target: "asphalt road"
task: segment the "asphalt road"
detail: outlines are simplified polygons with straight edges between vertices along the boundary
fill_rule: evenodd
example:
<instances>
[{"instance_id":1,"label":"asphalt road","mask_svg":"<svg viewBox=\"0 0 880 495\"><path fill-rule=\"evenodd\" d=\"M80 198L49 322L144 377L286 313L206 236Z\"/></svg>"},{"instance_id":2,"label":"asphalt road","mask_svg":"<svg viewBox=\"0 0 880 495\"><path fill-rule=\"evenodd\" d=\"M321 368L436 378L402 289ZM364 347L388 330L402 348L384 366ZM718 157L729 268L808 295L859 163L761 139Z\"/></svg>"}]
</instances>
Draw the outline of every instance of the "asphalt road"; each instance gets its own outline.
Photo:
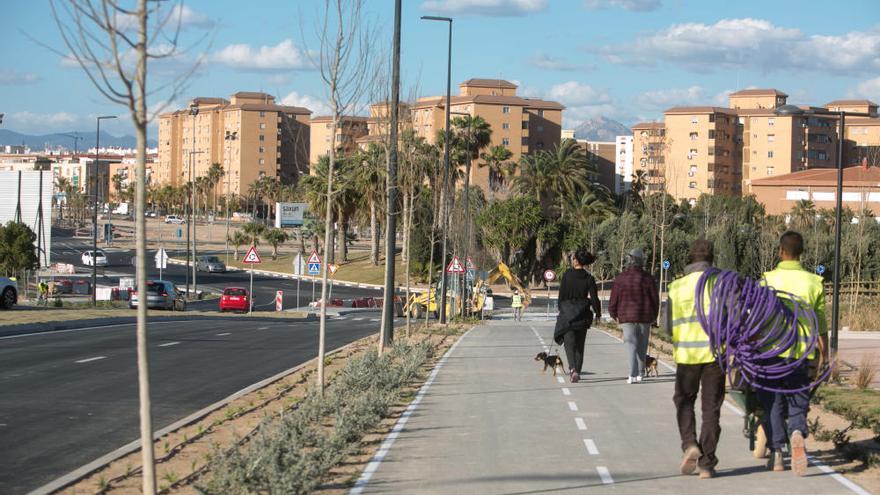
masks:
<instances>
[{"instance_id":1,"label":"asphalt road","mask_svg":"<svg viewBox=\"0 0 880 495\"><path fill-rule=\"evenodd\" d=\"M138 399L134 324L37 334L0 339L0 493L7 494L27 492L138 438ZM154 427L159 429L258 381L313 358L317 353L318 323L242 317L178 322L151 322L149 341ZM328 321L327 350L332 349L377 332L379 313L366 313L333 318Z\"/></svg>"}]
</instances>

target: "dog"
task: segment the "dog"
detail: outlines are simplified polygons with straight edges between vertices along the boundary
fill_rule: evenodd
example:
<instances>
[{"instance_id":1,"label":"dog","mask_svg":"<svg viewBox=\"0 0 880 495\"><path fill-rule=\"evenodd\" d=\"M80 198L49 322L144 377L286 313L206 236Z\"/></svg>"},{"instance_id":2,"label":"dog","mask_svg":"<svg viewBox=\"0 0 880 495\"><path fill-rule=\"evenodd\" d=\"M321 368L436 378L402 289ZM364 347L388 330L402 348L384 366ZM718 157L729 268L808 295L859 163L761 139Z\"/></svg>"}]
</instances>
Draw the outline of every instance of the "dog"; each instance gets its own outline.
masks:
<instances>
[{"instance_id":1,"label":"dog","mask_svg":"<svg viewBox=\"0 0 880 495\"><path fill-rule=\"evenodd\" d=\"M546 372L547 367L552 367L553 371L553 376L556 376L557 372L557 368L559 368L561 373L564 368L562 358L557 354L549 354L546 352L540 352L535 356L534 361L543 361L544 364L542 372Z\"/></svg>"},{"instance_id":2,"label":"dog","mask_svg":"<svg viewBox=\"0 0 880 495\"><path fill-rule=\"evenodd\" d=\"M658 367L658 359L652 356L647 355L645 361L645 365L644 376L648 377L652 376L657 377L659 376Z\"/></svg>"}]
</instances>

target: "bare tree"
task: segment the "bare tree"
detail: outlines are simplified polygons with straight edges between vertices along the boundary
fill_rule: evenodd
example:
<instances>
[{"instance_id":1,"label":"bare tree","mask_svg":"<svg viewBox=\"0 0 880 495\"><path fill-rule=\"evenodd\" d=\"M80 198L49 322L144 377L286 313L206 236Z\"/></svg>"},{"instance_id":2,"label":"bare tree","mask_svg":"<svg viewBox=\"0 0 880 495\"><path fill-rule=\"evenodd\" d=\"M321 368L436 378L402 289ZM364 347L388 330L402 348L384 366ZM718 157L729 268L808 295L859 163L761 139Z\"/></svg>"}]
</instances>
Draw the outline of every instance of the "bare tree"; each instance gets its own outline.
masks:
<instances>
[{"instance_id":1,"label":"bare tree","mask_svg":"<svg viewBox=\"0 0 880 495\"><path fill-rule=\"evenodd\" d=\"M152 117L147 110L147 64L149 59L169 58L179 54L178 43L183 10L180 2L161 12L164 6L148 7L147 0L138 0L133 8L124 7L114 0L49 0L53 16L68 53L55 52L72 59L80 66L99 92L111 102L124 106L128 109L136 134L136 167L135 182L136 208L135 217L136 227L137 291L142 295L146 294L146 227L144 214L145 196L145 165L147 126ZM147 309L143 295L137 310L137 350L143 483L142 490L144 494L154 494L156 490L152 427L149 370L147 348ZM192 71L184 71L175 79L157 90L171 93L166 101L173 101ZM151 25L147 22L150 17L158 20Z\"/></svg>"},{"instance_id":2,"label":"bare tree","mask_svg":"<svg viewBox=\"0 0 880 495\"><path fill-rule=\"evenodd\" d=\"M336 193L333 188L336 159L336 134L343 116L350 115L355 111L370 82L372 54L371 40L375 38L363 21L362 0L325 0L320 25L321 30L317 34L320 45L315 63L323 80L331 110L330 139L326 192L327 200L325 219L324 260L329 259L328 247L332 245L331 239L333 231L333 200ZM327 291L328 287L328 265L325 261L322 268L322 279L318 360L318 391L323 394L324 384L324 369Z\"/></svg>"}]
</instances>

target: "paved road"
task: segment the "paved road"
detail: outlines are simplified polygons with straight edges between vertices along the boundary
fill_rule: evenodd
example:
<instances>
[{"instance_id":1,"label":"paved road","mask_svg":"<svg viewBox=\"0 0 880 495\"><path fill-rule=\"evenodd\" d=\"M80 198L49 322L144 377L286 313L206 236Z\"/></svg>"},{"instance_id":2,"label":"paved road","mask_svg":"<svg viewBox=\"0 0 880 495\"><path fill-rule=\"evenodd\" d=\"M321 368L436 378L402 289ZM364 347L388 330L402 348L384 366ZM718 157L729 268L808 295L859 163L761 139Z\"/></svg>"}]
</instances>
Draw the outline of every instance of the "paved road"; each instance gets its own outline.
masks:
<instances>
[{"instance_id":1,"label":"paved road","mask_svg":"<svg viewBox=\"0 0 880 495\"><path fill-rule=\"evenodd\" d=\"M22 493L46 483L138 437L138 401L134 326L130 325L0 338L0 493ZM150 354L154 423L157 430L251 384L313 358L317 352L317 322L295 322L242 317L182 322L154 322L150 324ZM332 349L378 331L378 313L333 318L328 323L327 346Z\"/></svg>"},{"instance_id":2,"label":"paved road","mask_svg":"<svg viewBox=\"0 0 880 495\"><path fill-rule=\"evenodd\" d=\"M542 347L541 340L552 342L552 323L546 320L527 322L493 321L468 333L450 355L431 386L379 464L365 485L351 492L441 494L519 494L600 492L626 494L740 493L745 494L817 493L828 494L853 493L836 479L812 466L804 479L790 473L767 472L762 461L753 459L741 434L742 420L732 409L723 409L719 477L708 481L678 474L681 453L672 398L674 376L664 368L660 377L638 385L627 385L623 347L619 340L593 329L588 336L585 379L576 385L541 372L532 358Z\"/></svg>"}]
</instances>

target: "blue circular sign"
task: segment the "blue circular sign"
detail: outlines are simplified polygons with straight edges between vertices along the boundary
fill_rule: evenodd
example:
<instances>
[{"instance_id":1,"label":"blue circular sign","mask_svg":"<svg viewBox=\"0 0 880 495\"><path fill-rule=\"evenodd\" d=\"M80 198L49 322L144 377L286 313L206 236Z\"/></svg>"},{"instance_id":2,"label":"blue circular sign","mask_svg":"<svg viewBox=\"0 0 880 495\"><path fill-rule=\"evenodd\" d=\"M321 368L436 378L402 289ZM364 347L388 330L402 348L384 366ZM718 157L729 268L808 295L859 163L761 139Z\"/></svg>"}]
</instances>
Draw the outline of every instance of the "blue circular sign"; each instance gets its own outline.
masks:
<instances>
[{"instance_id":1,"label":"blue circular sign","mask_svg":"<svg viewBox=\"0 0 880 495\"><path fill-rule=\"evenodd\" d=\"M663 269L667 270L670 268L670 264L669 260L664 260L662 264Z\"/></svg>"},{"instance_id":2,"label":"blue circular sign","mask_svg":"<svg viewBox=\"0 0 880 495\"><path fill-rule=\"evenodd\" d=\"M821 264L817 266L816 269L817 274L822 275L826 270L825 266Z\"/></svg>"}]
</instances>

